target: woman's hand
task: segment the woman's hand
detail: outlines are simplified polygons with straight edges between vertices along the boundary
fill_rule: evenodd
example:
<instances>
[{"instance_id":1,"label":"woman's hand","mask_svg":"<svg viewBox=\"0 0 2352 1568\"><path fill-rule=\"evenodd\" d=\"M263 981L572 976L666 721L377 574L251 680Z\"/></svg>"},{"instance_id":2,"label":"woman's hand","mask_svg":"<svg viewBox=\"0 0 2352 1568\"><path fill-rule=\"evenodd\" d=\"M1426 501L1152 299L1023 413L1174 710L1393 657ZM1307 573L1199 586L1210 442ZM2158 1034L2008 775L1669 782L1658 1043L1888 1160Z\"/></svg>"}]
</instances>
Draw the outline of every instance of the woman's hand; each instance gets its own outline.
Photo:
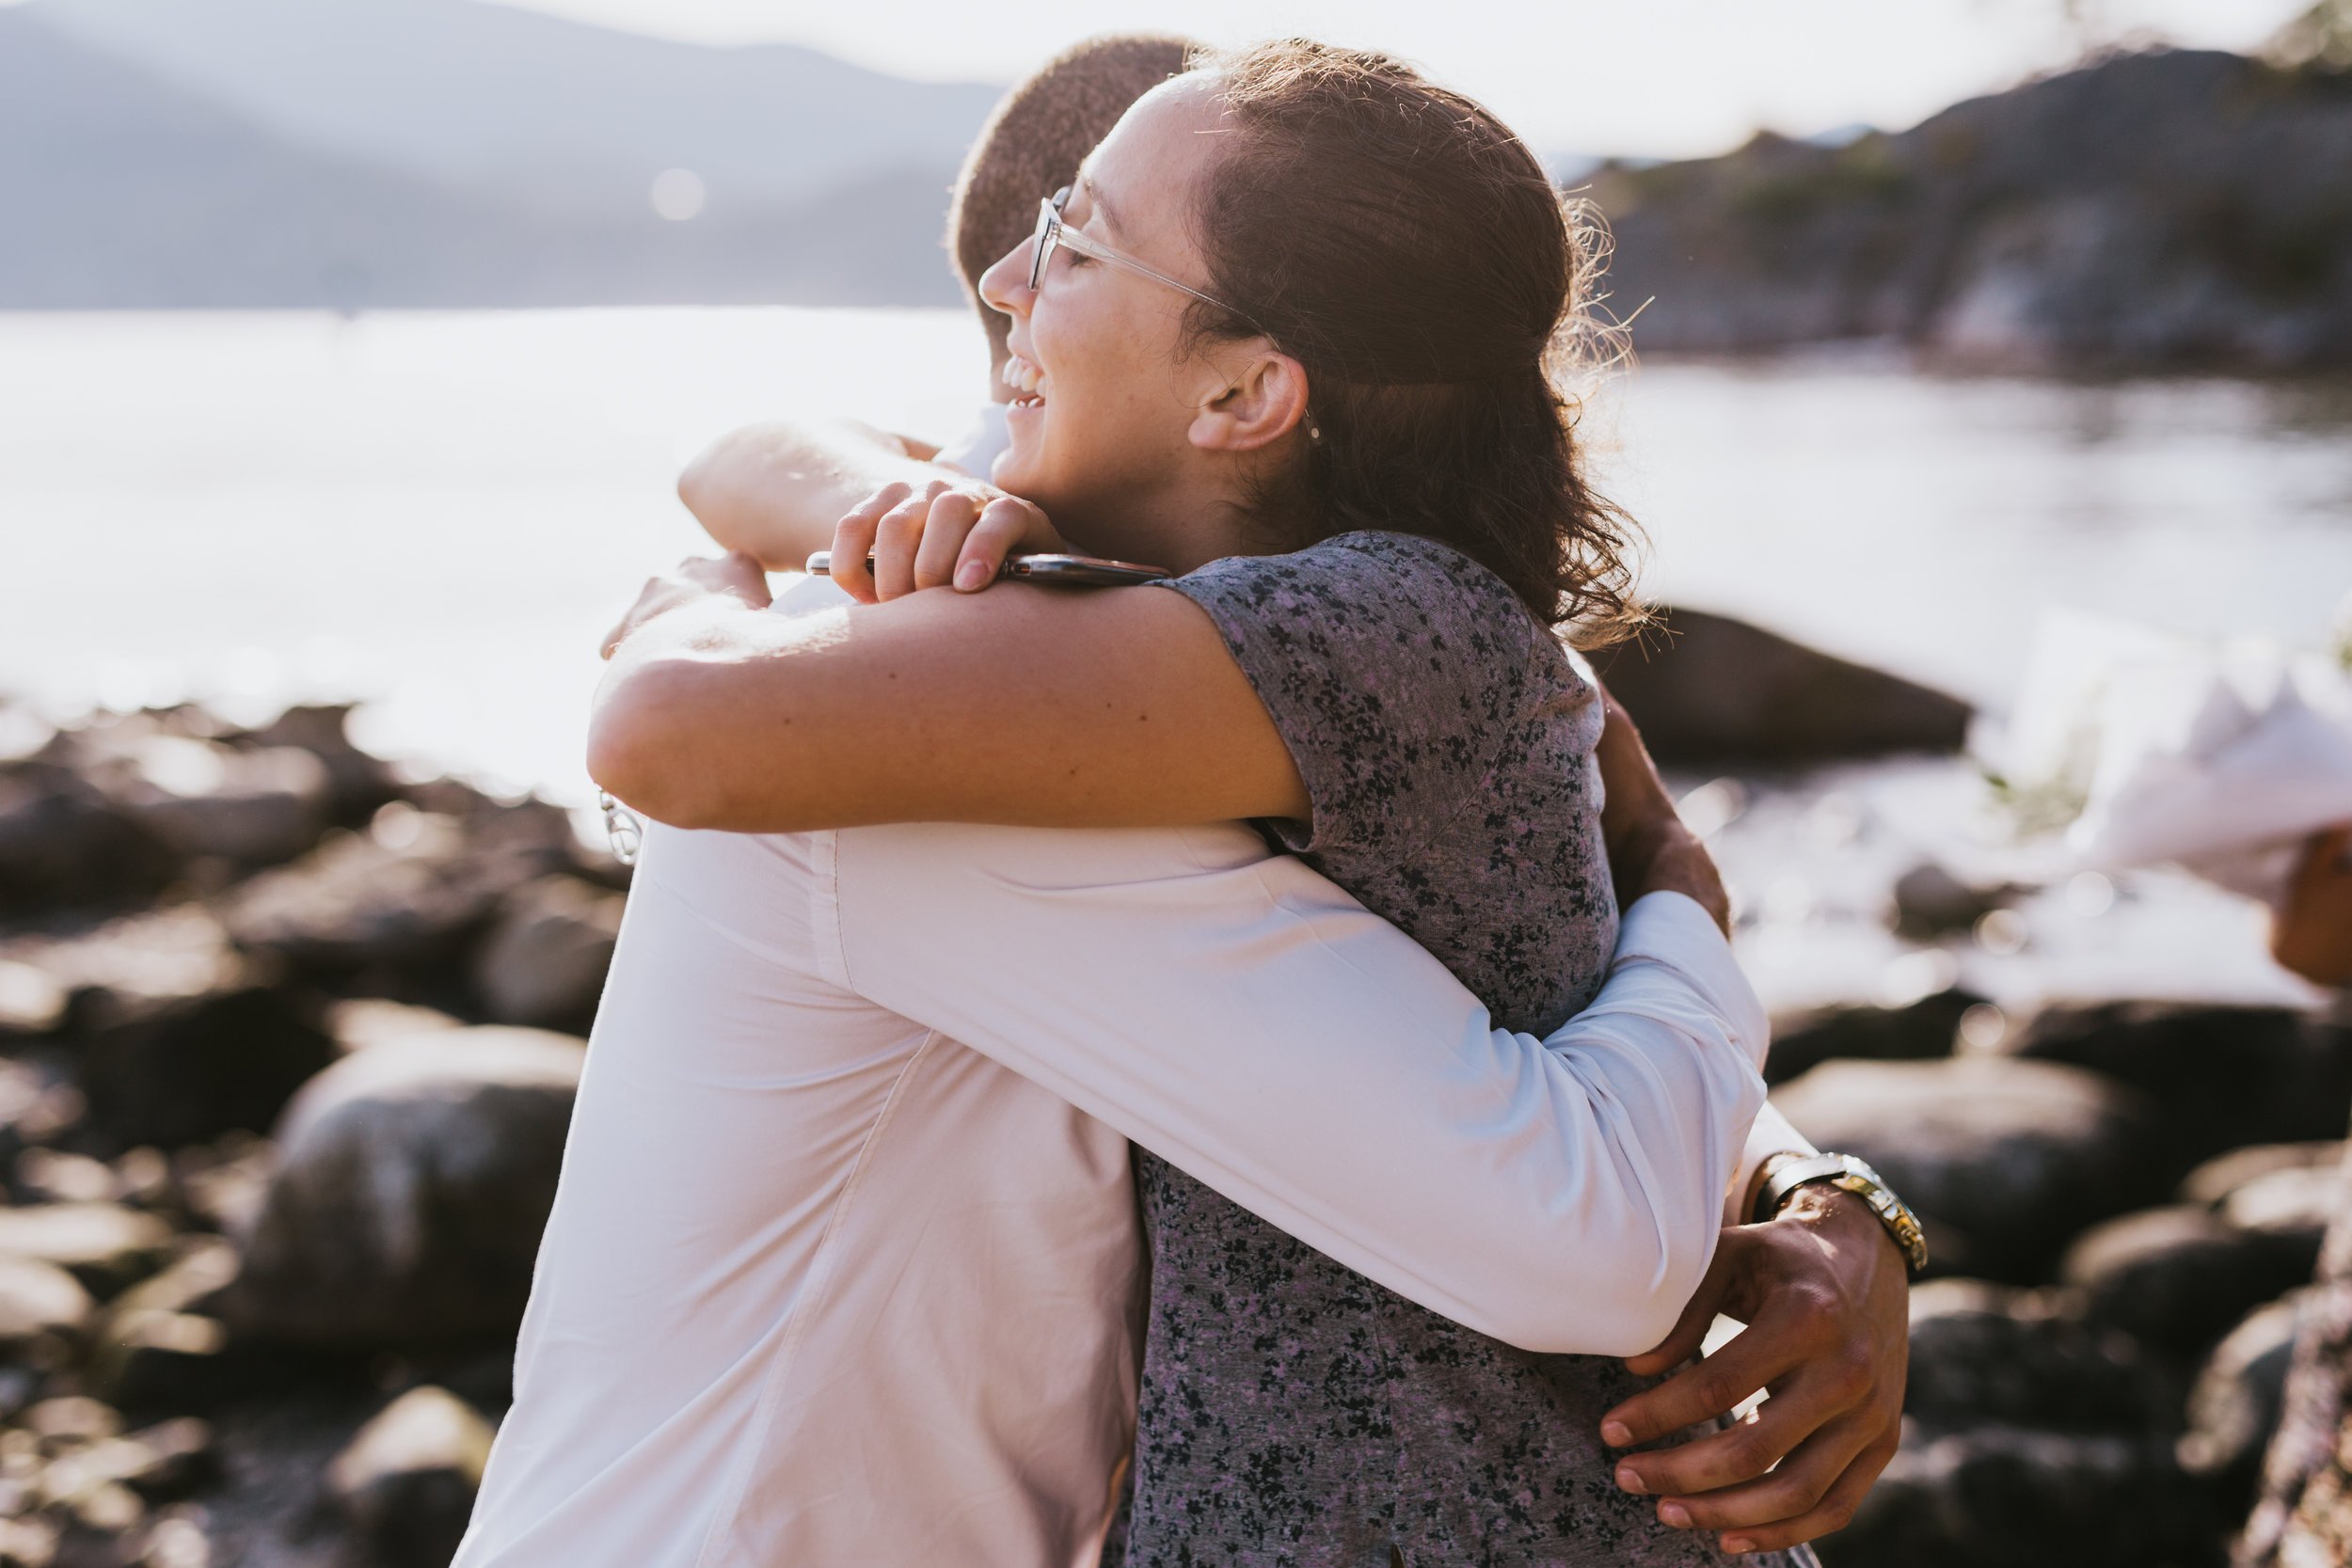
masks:
<instances>
[{"instance_id":1,"label":"woman's hand","mask_svg":"<svg viewBox=\"0 0 2352 1568\"><path fill-rule=\"evenodd\" d=\"M840 519L832 545L832 578L860 602L873 603L903 596L921 589L952 585L961 592L981 591L995 580L1012 551L1068 551L1071 547L1036 506L980 481L940 478L916 488L903 482L885 484Z\"/></svg>"},{"instance_id":2,"label":"woman's hand","mask_svg":"<svg viewBox=\"0 0 2352 1568\"><path fill-rule=\"evenodd\" d=\"M758 562L746 553L734 552L721 559L688 557L675 571L646 579L633 607L604 638L600 656L609 660L623 641L651 620L679 606L722 594L737 598L754 609L765 609L771 602L766 577Z\"/></svg>"}]
</instances>

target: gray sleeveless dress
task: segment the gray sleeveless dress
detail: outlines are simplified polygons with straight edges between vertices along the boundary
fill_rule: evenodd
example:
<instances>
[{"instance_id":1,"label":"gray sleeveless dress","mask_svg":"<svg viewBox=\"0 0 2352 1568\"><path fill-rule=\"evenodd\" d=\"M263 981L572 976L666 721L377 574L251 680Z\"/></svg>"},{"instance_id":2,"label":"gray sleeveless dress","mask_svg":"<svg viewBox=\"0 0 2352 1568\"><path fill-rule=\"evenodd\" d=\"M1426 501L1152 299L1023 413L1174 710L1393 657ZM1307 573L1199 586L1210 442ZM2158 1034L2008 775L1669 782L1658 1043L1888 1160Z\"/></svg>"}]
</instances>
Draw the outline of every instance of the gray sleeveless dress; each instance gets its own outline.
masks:
<instances>
[{"instance_id":1,"label":"gray sleeveless dress","mask_svg":"<svg viewBox=\"0 0 2352 1568\"><path fill-rule=\"evenodd\" d=\"M1613 1357L1535 1355L1473 1333L1353 1274L1139 1149L1137 1167L1152 1273L1130 1513L1105 1559L1138 1568L1404 1568L1725 1562L1712 1537L1660 1526L1652 1500L1621 1494L1597 1427L1603 1413L1642 1386ZM1368 531L1346 534L1287 556L1226 558L1168 584L1210 613L1290 746L1312 799L1313 823L1262 823L1270 835L1432 951L1510 1028L1546 1034L1585 1005L1600 985L1614 944L1617 916L1599 829L1600 789L1593 752L1603 720L1595 690L1554 639L1493 574L1453 549L1418 537ZM1807 1553L1737 1560L1807 1564Z\"/></svg>"}]
</instances>

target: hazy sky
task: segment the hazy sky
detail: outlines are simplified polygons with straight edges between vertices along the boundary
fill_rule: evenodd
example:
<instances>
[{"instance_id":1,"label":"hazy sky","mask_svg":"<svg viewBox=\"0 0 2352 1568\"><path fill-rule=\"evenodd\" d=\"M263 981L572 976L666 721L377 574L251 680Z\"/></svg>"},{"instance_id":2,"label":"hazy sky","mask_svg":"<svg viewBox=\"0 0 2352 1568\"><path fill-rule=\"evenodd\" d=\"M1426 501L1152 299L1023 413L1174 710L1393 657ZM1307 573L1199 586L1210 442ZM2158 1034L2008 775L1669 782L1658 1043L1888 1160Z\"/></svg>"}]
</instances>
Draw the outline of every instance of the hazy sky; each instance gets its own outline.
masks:
<instances>
[{"instance_id":1,"label":"hazy sky","mask_svg":"<svg viewBox=\"0 0 2352 1568\"><path fill-rule=\"evenodd\" d=\"M804 43L898 75L1009 81L1058 47L1091 33L1132 27L1174 30L1225 43L1292 31L1397 52L1488 103L1539 147L1557 151L1699 153L1735 145L1759 125L1802 135L1862 121L1899 129L1956 100L2073 60L2084 36L2062 0L987 0L980 4L891 0L505 0L589 22L709 42L780 40ZM2079 0L2074 8L2102 37L2155 34L2185 44L2250 49L2309 0Z\"/></svg>"}]
</instances>

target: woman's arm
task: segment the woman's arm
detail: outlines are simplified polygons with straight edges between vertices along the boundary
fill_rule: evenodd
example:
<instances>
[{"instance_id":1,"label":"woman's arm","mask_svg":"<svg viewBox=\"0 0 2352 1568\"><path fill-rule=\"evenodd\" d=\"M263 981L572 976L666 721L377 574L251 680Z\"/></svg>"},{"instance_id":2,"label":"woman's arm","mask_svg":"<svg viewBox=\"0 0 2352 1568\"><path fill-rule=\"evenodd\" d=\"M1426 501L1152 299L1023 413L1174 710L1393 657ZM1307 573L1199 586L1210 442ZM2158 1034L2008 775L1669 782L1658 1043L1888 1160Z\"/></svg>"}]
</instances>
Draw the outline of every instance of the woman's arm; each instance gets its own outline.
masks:
<instances>
[{"instance_id":1,"label":"woman's arm","mask_svg":"<svg viewBox=\"0 0 2352 1568\"><path fill-rule=\"evenodd\" d=\"M977 596L930 591L875 605L793 617L762 613L766 587L752 562L739 559L653 582L621 632L590 723L589 771L605 789L656 819L689 828L770 832L917 820L1074 827L1171 826L1263 816L1309 818L1309 797L1286 745L1207 614L1180 594L1141 589L1074 592L1009 584Z\"/></svg>"},{"instance_id":2,"label":"woman's arm","mask_svg":"<svg viewBox=\"0 0 2352 1568\"><path fill-rule=\"evenodd\" d=\"M931 478L951 472L930 464L937 450L853 422L775 421L746 426L721 438L693 460L677 481L679 498L714 540L724 547L752 556L771 570L800 570L810 553L829 547L840 518L875 491L897 482L919 487Z\"/></svg>"}]
</instances>

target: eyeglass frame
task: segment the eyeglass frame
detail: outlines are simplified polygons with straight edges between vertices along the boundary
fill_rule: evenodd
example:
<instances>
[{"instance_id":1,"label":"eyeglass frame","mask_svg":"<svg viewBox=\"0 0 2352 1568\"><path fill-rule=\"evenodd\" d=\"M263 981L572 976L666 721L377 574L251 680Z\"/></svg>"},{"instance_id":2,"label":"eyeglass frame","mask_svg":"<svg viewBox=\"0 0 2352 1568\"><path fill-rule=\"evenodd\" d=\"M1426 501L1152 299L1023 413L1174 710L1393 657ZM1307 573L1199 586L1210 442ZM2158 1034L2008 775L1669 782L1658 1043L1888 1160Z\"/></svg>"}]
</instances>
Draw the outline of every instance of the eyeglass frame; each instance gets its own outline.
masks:
<instances>
[{"instance_id":1,"label":"eyeglass frame","mask_svg":"<svg viewBox=\"0 0 2352 1568\"><path fill-rule=\"evenodd\" d=\"M1264 330L1244 311L1087 235L1067 222L1063 210L1075 187L1065 185L1049 197L1041 199L1039 223L1032 236L1033 255L1027 284L1030 293L1038 293L1054 248L1062 244L1092 259L1128 270L1233 315L1263 334ZM1322 433L1310 409L1302 421L1310 441L1320 444Z\"/></svg>"},{"instance_id":2,"label":"eyeglass frame","mask_svg":"<svg viewBox=\"0 0 2352 1568\"><path fill-rule=\"evenodd\" d=\"M1181 281L1089 235L1068 223L1063 211L1075 187L1066 185L1041 201L1039 222L1032 236L1033 253L1027 289L1038 293L1054 249L1061 244L1089 258L1125 269L1248 321L1248 315L1212 295Z\"/></svg>"}]
</instances>

